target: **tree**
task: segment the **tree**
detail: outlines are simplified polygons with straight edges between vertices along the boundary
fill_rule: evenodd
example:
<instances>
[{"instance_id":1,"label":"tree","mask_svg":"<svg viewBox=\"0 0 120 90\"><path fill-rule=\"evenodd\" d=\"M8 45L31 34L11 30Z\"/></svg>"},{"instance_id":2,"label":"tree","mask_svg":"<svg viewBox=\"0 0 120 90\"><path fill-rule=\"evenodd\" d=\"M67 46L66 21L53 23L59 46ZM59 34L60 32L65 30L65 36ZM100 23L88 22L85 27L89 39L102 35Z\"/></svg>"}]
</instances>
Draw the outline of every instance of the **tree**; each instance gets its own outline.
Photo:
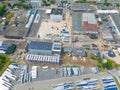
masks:
<instances>
[{"instance_id":1,"label":"tree","mask_svg":"<svg viewBox=\"0 0 120 90\"><path fill-rule=\"evenodd\" d=\"M3 16L5 12L6 11L4 6L1 6L0 9L0 16Z\"/></svg>"},{"instance_id":2,"label":"tree","mask_svg":"<svg viewBox=\"0 0 120 90\"><path fill-rule=\"evenodd\" d=\"M120 4L118 3L116 3L116 7L119 8L120 6Z\"/></svg>"},{"instance_id":3,"label":"tree","mask_svg":"<svg viewBox=\"0 0 120 90\"><path fill-rule=\"evenodd\" d=\"M6 17L9 22L14 15L13 13L7 13Z\"/></svg>"},{"instance_id":4,"label":"tree","mask_svg":"<svg viewBox=\"0 0 120 90\"><path fill-rule=\"evenodd\" d=\"M51 0L51 4L55 4L55 0Z\"/></svg>"},{"instance_id":5,"label":"tree","mask_svg":"<svg viewBox=\"0 0 120 90\"><path fill-rule=\"evenodd\" d=\"M107 62L103 64L103 67L109 70L113 68L112 67L113 65L111 60L107 60Z\"/></svg>"}]
</instances>

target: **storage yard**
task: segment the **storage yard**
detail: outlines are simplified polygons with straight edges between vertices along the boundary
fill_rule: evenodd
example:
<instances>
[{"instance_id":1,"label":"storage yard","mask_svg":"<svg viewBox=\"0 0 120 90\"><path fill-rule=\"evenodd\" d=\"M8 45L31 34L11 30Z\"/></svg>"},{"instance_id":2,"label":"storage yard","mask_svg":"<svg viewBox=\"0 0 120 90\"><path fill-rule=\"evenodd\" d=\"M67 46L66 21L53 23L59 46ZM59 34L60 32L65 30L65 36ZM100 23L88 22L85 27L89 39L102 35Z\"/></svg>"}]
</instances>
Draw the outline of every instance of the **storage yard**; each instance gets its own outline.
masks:
<instances>
[{"instance_id":1,"label":"storage yard","mask_svg":"<svg viewBox=\"0 0 120 90\"><path fill-rule=\"evenodd\" d=\"M26 7L19 5L13 8L10 7L6 9L6 13L13 13L14 15L10 21L7 20L6 15L0 16L0 35L0 54L9 56L12 62L8 67L3 73L0 78L1 83L0 84L0 89L2 86L2 90L120 90L117 83L116 78L120 84L120 74L118 73L120 64L120 22L120 12L119 14L120 9L118 4L119 0L110 0L104 4L101 0L91 1L91 2L82 0L74 2L74 0L60 1L62 0L56 0L56 2L52 2L52 0L46 0L45 2L36 0L28 0L24 2L20 2L24 5L29 5ZM24 9L21 8L24 7Z\"/></svg>"},{"instance_id":2,"label":"storage yard","mask_svg":"<svg viewBox=\"0 0 120 90\"><path fill-rule=\"evenodd\" d=\"M52 90L56 90L57 88L62 89L64 89L66 86L66 89L70 88L74 90L83 90L85 88L92 88L93 90L97 88L98 89L103 90L104 88L103 89L104 83L103 84L102 79L104 82L108 82L109 81L111 85L115 85L111 82L115 82L114 81L111 76L110 76L106 73L99 73L98 76L94 75L90 75L90 74L84 76L84 75L76 77L77 76L72 77L57 79L43 81L35 82L27 84L22 85L20 84L15 87L15 90L19 90L21 89L25 90L31 88L35 89L33 90L38 90L38 87L41 87L41 89ZM111 86L109 85L107 86L105 86L105 88L109 88ZM104 81L103 78L107 80ZM112 80L110 81L109 79L110 79ZM116 88L118 87L113 87ZM111 77L109 78L107 77Z\"/></svg>"}]
</instances>

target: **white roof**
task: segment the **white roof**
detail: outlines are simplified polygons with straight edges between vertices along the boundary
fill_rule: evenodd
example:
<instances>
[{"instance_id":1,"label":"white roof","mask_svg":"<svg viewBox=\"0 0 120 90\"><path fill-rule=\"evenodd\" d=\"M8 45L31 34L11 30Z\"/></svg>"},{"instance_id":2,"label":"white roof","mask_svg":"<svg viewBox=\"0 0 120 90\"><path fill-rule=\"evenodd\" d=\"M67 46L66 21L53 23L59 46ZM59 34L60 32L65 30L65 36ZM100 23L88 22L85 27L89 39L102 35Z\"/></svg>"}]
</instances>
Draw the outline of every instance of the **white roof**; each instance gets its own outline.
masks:
<instances>
[{"instance_id":1,"label":"white roof","mask_svg":"<svg viewBox=\"0 0 120 90\"><path fill-rule=\"evenodd\" d=\"M60 59L60 56L59 55L53 56L39 55L28 54L26 57L26 60L31 61L42 61L50 63L49 62L59 63ZM34 58L31 58L32 55ZM36 60L36 58L37 58L37 59Z\"/></svg>"},{"instance_id":2,"label":"white roof","mask_svg":"<svg viewBox=\"0 0 120 90\"><path fill-rule=\"evenodd\" d=\"M119 54L120 52L120 47L116 49L118 50Z\"/></svg>"},{"instance_id":3,"label":"white roof","mask_svg":"<svg viewBox=\"0 0 120 90\"><path fill-rule=\"evenodd\" d=\"M119 11L117 10L97 10L97 13L119 13Z\"/></svg>"},{"instance_id":4,"label":"white roof","mask_svg":"<svg viewBox=\"0 0 120 90\"><path fill-rule=\"evenodd\" d=\"M48 9L44 12L47 14L50 14L52 10L53 9Z\"/></svg>"},{"instance_id":5,"label":"white roof","mask_svg":"<svg viewBox=\"0 0 120 90\"><path fill-rule=\"evenodd\" d=\"M37 66L32 66L31 74L32 78L37 78Z\"/></svg>"},{"instance_id":6,"label":"white roof","mask_svg":"<svg viewBox=\"0 0 120 90\"><path fill-rule=\"evenodd\" d=\"M31 2L35 3L39 3L41 1L39 0L31 0Z\"/></svg>"},{"instance_id":7,"label":"white roof","mask_svg":"<svg viewBox=\"0 0 120 90\"><path fill-rule=\"evenodd\" d=\"M0 50L0 54L5 54L6 52L7 51Z\"/></svg>"},{"instance_id":8,"label":"white roof","mask_svg":"<svg viewBox=\"0 0 120 90\"><path fill-rule=\"evenodd\" d=\"M83 13L82 16L82 20L83 22L86 21L90 24L96 24L96 21L94 13Z\"/></svg>"},{"instance_id":9,"label":"white roof","mask_svg":"<svg viewBox=\"0 0 120 90\"><path fill-rule=\"evenodd\" d=\"M0 41L0 46L2 46L3 41Z\"/></svg>"}]
</instances>

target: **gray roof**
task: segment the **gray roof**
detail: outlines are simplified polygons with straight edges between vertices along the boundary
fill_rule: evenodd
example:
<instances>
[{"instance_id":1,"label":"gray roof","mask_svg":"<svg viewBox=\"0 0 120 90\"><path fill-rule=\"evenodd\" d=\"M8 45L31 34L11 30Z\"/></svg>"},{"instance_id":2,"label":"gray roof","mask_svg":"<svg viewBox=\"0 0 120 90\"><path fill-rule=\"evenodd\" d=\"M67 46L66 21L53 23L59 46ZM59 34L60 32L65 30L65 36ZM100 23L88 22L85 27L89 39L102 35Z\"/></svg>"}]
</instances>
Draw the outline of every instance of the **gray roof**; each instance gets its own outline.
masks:
<instances>
[{"instance_id":1,"label":"gray roof","mask_svg":"<svg viewBox=\"0 0 120 90\"><path fill-rule=\"evenodd\" d=\"M66 52L71 53L72 51L72 47L68 46L64 46L64 52Z\"/></svg>"},{"instance_id":2,"label":"gray roof","mask_svg":"<svg viewBox=\"0 0 120 90\"><path fill-rule=\"evenodd\" d=\"M107 6L103 4L99 4L98 3L97 8L101 10L104 10L109 9L107 10L115 9L115 7L110 5L111 6Z\"/></svg>"},{"instance_id":3,"label":"gray roof","mask_svg":"<svg viewBox=\"0 0 120 90\"><path fill-rule=\"evenodd\" d=\"M90 5L89 3L73 3L72 6L72 10L93 10L93 9Z\"/></svg>"},{"instance_id":4,"label":"gray roof","mask_svg":"<svg viewBox=\"0 0 120 90\"><path fill-rule=\"evenodd\" d=\"M23 38L24 35L26 31L25 26L26 25L27 17L24 16L20 16L20 18L17 18L16 22L12 22L12 25L9 25L5 31L4 35L5 37L14 37L15 38L16 37L17 38L18 37L18 38ZM13 25L15 25L13 26ZM17 23L17 24L16 24ZM17 25L17 26L16 26Z\"/></svg>"},{"instance_id":5,"label":"gray roof","mask_svg":"<svg viewBox=\"0 0 120 90\"><path fill-rule=\"evenodd\" d=\"M53 43L49 42L41 42L35 41L31 41L30 45L29 43L28 49L43 50L51 50L52 52L52 47Z\"/></svg>"},{"instance_id":6,"label":"gray roof","mask_svg":"<svg viewBox=\"0 0 120 90\"><path fill-rule=\"evenodd\" d=\"M107 0L108 3L120 3L120 0ZM104 0L101 0L102 3L104 3Z\"/></svg>"},{"instance_id":7,"label":"gray roof","mask_svg":"<svg viewBox=\"0 0 120 90\"><path fill-rule=\"evenodd\" d=\"M86 56L86 54L83 48L78 47L74 47L72 51L72 55L75 56Z\"/></svg>"},{"instance_id":8,"label":"gray roof","mask_svg":"<svg viewBox=\"0 0 120 90\"><path fill-rule=\"evenodd\" d=\"M79 32L83 31L82 20L82 13L80 12L72 12L72 28L73 32Z\"/></svg>"},{"instance_id":9,"label":"gray roof","mask_svg":"<svg viewBox=\"0 0 120 90\"><path fill-rule=\"evenodd\" d=\"M117 14L111 14L111 16L118 29L120 32L120 14L119 13Z\"/></svg>"},{"instance_id":10,"label":"gray roof","mask_svg":"<svg viewBox=\"0 0 120 90\"><path fill-rule=\"evenodd\" d=\"M53 8L52 9L51 14L58 15L62 15L63 13L63 9Z\"/></svg>"}]
</instances>

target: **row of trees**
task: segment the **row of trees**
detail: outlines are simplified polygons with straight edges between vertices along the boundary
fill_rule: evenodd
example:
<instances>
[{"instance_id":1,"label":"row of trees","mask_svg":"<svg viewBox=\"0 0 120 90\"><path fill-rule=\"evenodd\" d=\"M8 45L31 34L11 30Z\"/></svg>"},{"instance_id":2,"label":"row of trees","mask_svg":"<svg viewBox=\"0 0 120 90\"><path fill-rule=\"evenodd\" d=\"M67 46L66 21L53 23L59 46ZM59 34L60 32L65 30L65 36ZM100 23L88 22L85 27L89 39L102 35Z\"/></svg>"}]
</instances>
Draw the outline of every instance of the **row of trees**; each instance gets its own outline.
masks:
<instances>
[{"instance_id":1,"label":"row of trees","mask_svg":"<svg viewBox=\"0 0 120 90\"><path fill-rule=\"evenodd\" d=\"M89 57L93 60L97 60L98 62L98 66L101 68L108 69L109 70L113 68L113 67L118 68L119 64L117 64L114 62L110 60L106 60L108 61L104 63L103 62L102 58L93 56Z\"/></svg>"},{"instance_id":2,"label":"row of trees","mask_svg":"<svg viewBox=\"0 0 120 90\"><path fill-rule=\"evenodd\" d=\"M86 0L77 0L76 3L86 3L88 1Z\"/></svg>"},{"instance_id":3,"label":"row of trees","mask_svg":"<svg viewBox=\"0 0 120 90\"><path fill-rule=\"evenodd\" d=\"M120 7L120 3L115 3L113 4L108 2L108 0L104 0L104 5L108 6L112 6L113 5L118 8Z\"/></svg>"},{"instance_id":4,"label":"row of trees","mask_svg":"<svg viewBox=\"0 0 120 90\"><path fill-rule=\"evenodd\" d=\"M31 9L33 7L30 5L25 5L25 4L21 2L22 3L16 3L10 8L14 9L12 8L24 9Z\"/></svg>"}]
</instances>

